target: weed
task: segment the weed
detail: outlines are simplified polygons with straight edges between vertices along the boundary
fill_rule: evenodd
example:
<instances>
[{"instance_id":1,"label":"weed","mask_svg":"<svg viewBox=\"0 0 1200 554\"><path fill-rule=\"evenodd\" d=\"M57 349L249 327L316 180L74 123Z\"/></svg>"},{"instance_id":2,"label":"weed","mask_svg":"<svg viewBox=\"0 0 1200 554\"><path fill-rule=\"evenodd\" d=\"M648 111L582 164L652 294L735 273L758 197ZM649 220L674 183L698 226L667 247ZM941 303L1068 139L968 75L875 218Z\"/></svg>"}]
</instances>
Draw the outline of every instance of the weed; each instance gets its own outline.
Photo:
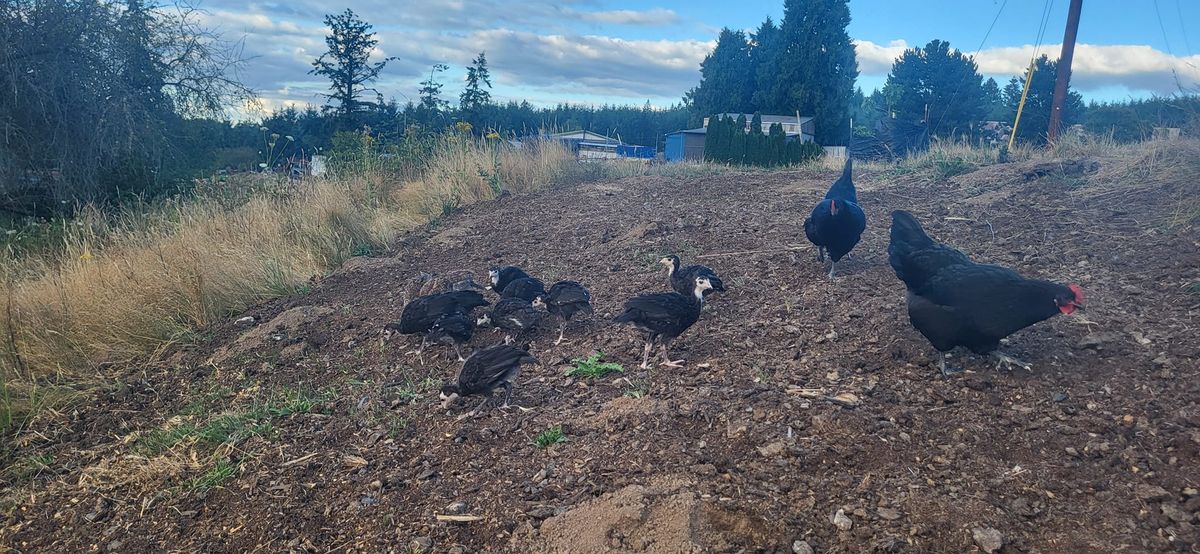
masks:
<instances>
[{"instance_id":1,"label":"weed","mask_svg":"<svg viewBox=\"0 0 1200 554\"><path fill-rule=\"evenodd\" d=\"M611 373L619 372L623 372L624 368L620 364L612 362L600 362L603 356L603 352L597 352L585 359L577 358L572 360L573 366L566 371L566 375L574 377L579 377L591 379L596 379L601 378Z\"/></svg>"},{"instance_id":2,"label":"weed","mask_svg":"<svg viewBox=\"0 0 1200 554\"><path fill-rule=\"evenodd\" d=\"M235 474L238 468L238 464L226 458L220 458L204 473L188 481L187 486L188 489L200 491L208 490L219 486Z\"/></svg>"},{"instance_id":3,"label":"weed","mask_svg":"<svg viewBox=\"0 0 1200 554\"><path fill-rule=\"evenodd\" d=\"M197 433L197 429L193 424L185 423L169 429L156 429L139 437L133 445L134 452L147 456L153 456L168 450L188 438L193 436Z\"/></svg>"},{"instance_id":4,"label":"weed","mask_svg":"<svg viewBox=\"0 0 1200 554\"><path fill-rule=\"evenodd\" d=\"M555 426L544 431L535 437L533 442L535 446L540 449L544 449L567 440L561 426Z\"/></svg>"},{"instance_id":5,"label":"weed","mask_svg":"<svg viewBox=\"0 0 1200 554\"><path fill-rule=\"evenodd\" d=\"M630 388L624 392L623 396L636 399L642 398L646 395L646 391L641 388Z\"/></svg>"},{"instance_id":6,"label":"weed","mask_svg":"<svg viewBox=\"0 0 1200 554\"><path fill-rule=\"evenodd\" d=\"M41 455L33 455L22 458L0 471L0 477L13 484L26 482L36 477L44 472L50 471L51 467L54 462L54 457L48 453Z\"/></svg>"}]
</instances>

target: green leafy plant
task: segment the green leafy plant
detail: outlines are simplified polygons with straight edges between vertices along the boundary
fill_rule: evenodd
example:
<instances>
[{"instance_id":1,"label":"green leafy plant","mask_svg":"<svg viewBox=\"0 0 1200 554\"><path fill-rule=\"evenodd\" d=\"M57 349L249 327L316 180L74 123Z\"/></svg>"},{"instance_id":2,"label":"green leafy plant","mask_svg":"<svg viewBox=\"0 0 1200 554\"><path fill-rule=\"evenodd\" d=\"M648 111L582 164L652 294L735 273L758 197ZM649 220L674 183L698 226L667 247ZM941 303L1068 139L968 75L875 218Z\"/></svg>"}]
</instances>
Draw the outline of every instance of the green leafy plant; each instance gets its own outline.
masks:
<instances>
[{"instance_id":1,"label":"green leafy plant","mask_svg":"<svg viewBox=\"0 0 1200 554\"><path fill-rule=\"evenodd\" d=\"M585 359L577 358L572 360L573 366L566 371L566 375L574 377L579 377L591 379L601 378L611 373L624 372L623 366L617 363L611 362L602 362L603 352L597 352Z\"/></svg>"},{"instance_id":2,"label":"green leafy plant","mask_svg":"<svg viewBox=\"0 0 1200 554\"><path fill-rule=\"evenodd\" d=\"M535 437L534 444L540 449L544 449L556 444L567 441L564 432L561 426L555 426L544 431Z\"/></svg>"}]
</instances>

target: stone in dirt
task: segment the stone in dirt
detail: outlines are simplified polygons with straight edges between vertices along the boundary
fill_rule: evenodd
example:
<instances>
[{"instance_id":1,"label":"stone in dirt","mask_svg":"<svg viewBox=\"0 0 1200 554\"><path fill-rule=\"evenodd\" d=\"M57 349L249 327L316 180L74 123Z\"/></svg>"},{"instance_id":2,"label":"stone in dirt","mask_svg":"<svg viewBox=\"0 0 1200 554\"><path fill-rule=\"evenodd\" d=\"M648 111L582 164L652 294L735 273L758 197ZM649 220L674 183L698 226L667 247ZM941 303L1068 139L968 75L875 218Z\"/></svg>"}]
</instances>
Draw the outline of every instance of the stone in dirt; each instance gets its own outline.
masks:
<instances>
[{"instance_id":1,"label":"stone in dirt","mask_svg":"<svg viewBox=\"0 0 1200 554\"><path fill-rule=\"evenodd\" d=\"M1138 485L1135 489L1135 494L1138 499L1148 502L1160 501L1171 497L1172 496L1167 490L1160 486L1147 484L1143 483Z\"/></svg>"},{"instance_id":2,"label":"stone in dirt","mask_svg":"<svg viewBox=\"0 0 1200 554\"><path fill-rule=\"evenodd\" d=\"M814 554L814 550L812 546L806 541L798 540L793 542L792 546L792 550L793 554Z\"/></svg>"},{"instance_id":3,"label":"stone in dirt","mask_svg":"<svg viewBox=\"0 0 1200 554\"><path fill-rule=\"evenodd\" d=\"M849 531L853 526L853 522L845 513L843 509L839 509L831 518L831 522L841 531Z\"/></svg>"},{"instance_id":4,"label":"stone in dirt","mask_svg":"<svg viewBox=\"0 0 1200 554\"><path fill-rule=\"evenodd\" d=\"M998 551L1004 546L1004 540L1003 536L998 530L988 527L975 527L972 533L975 544L986 553L990 554Z\"/></svg>"},{"instance_id":5,"label":"stone in dirt","mask_svg":"<svg viewBox=\"0 0 1200 554\"><path fill-rule=\"evenodd\" d=\"M886 520L891 521L899 519L902 516L898 510L891 508L879 508L877 512L880 518Z\"/></svg>"}]
</instances>

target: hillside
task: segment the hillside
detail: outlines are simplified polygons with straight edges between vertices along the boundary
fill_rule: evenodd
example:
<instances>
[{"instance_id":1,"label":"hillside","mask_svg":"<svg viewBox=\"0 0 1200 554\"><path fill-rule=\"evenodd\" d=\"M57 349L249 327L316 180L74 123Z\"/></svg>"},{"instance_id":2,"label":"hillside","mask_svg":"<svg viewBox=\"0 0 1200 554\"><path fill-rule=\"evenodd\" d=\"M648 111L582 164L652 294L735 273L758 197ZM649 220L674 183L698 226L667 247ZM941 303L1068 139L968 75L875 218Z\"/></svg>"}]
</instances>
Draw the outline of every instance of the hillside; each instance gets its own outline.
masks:
<instances>
[{"instance_id":1,"label":"hillside","mask_svg":"<svg viewBox=\"0 0 1200 554\"><path fill-rule=\"evenodd\" d=\"M4 481L0 551L410 552L569 552L803 552L802 540L819 552L963 552L1003 544L1003 552L1200 550L1200 374L1196 164L1200 147L1187 143L1143 145L1065 164L1034 161L992 166L946 179L932 178L942 166L912 173L886 168L863 169L855 177L870 224L856 254L832 283L802 235L801 222L836 174L833 170L730 173L690 178L643 176L516 195L468 207L408 236L385 258L356 258L303 293L265 304L202 332L196 343L163 356L164 362L128 370L117 385L21 436ZM577 279L592 289L597 314L568 331L570 341L555 347L552 324L532 338L541 365L524 369L513 400L524 408L458 419L474 402L439 411L436 388L460 367L436 347L421 360L406 354L417 342L381 332L421 287L420 274L472 270L480 279L497 264L518 264L546 280ZM912 210L935 238L951 243L975 258L1013 267L1027 275L1080 283L1087 292L1088 311L1039 324L1013 336L1006 351L1033 364L1034 372L1006 372L975 356L958 359L970 372L946 379L937 372L933 349L906 321L903 287L886 262L887 226L892 209ZM636 331L607 323L630 295L666 288L658 258L667 252L716 268L729 291L712 299L701 319L675 346L687 367L639 371L641 341ZM591 382L563 375L572 360L600 351L627 371ZM541 449L533 438L560 426L566 441ZM501 340L481 329L471 347ZM857 407L826 399L842 393L855 395Z\"/></svg>"}]
</instances>

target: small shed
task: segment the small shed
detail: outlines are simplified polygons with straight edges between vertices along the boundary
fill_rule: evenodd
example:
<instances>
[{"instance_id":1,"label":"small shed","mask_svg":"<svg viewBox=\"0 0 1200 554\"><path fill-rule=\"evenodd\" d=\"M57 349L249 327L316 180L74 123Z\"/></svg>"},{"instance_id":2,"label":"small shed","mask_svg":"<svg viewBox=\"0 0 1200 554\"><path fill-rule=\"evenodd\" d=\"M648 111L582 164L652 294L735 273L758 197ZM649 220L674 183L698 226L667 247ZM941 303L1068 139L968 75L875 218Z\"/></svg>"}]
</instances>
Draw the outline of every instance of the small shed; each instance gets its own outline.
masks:
<instances>
[{"instance_id":1,"label":"small shed","mask_svg":"<svg viewBox=\"0 0 1200 554\"><path fill-rule=\"evenodd\" d=\"M677 131L666 135L665 148L665 159L670 162L689 161L703 161L706 130L705 126L699 128Z\"/></svg>"}]
</instances>

